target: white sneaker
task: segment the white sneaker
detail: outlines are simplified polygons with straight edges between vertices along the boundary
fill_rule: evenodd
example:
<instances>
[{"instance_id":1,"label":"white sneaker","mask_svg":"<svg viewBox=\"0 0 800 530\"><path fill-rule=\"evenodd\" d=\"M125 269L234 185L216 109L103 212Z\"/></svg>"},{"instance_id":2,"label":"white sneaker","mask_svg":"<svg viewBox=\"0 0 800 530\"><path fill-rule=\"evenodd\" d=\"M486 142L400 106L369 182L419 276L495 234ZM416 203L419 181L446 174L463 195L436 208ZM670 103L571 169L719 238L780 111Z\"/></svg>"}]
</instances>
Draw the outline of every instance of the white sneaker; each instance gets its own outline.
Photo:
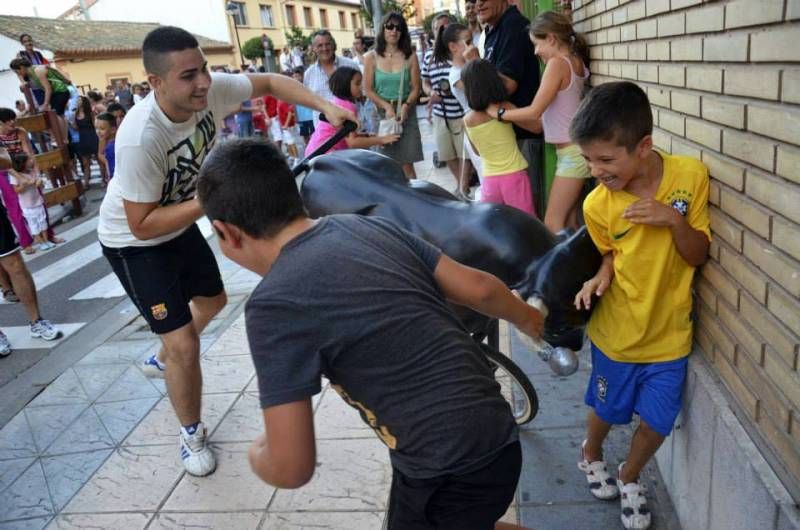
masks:
<instances>
[{"instance_id":1,"label":"white sneaker","mask_svg":"<svg viewBox=\"0 0 800 530\"><path fill-rule=\"evenodd\" d=\"M50 321L41 318L30 325L30 332L32 337L39 338L50 341L58 339L62 336L62 332L55 327Z\"/></svg>"},{"instance_id":2,"label":"white sneaker","mask_svg":"<svg viewBox=\"0 0 800 530\"><path fill-rule=\"evenodd\" d=\"M0 358L4 358L11 354L12 351L10 343L6 335L0 330Z\"/></svg>"},{"instance_id":3,"label":"white sneaker","mask_svg":"<svg viewBox=\"0 0 800 530\"><path fill-rule=\"evenodd\" d=\"M148 377L153 378L159 378L163 379L165 376L165 364L159 361L157 357L157 354L153 354L144 361L142 366L142 370L144 374Z\"/></svg>"},{"instance_id":4,"label":"white sneaker","mask_svg":"<svg viewBox=\"0 0 800 530\"><path fill-rule=\"evenodd\" d=\"M180 453L183 464L188 473L195 476L205 476L212 473L216 467L216 460L213 453L206 443L206 429L203 423L199 422L195 431L192 435L181 426L180 435Z\"/></svg>"},{"instance_id":5,"label":"white sneaker","mask_svg":"<svg viewBox=\"0 0 800 530\"><path fill-rule=\"evenodd\" d=\"M596 498L603 500L610 500L616 498L619 492L617 480L609 475L606 464L604 460L590 462L585 458L584 451L586 440L584 440L581 446L581 461L578 462L578 468L584 472L589 485L590 491Z\"/></svg>"},{"instance_id":6,"label":"white sneaker","mask_svg":"<svg viewBox=\"0 0 800 530\"><path fill-rule=\"evenodd\" d=\"M641 530L649 528L651 523L651 513L647 506L646 491L646 487L638 481L626 484L623 484L622 480L618 479L621 495L621 520L624 528L629 529ZM624 462L619 465L618 471L621 472L624 465Z\"/></svg>"}]
</instances>

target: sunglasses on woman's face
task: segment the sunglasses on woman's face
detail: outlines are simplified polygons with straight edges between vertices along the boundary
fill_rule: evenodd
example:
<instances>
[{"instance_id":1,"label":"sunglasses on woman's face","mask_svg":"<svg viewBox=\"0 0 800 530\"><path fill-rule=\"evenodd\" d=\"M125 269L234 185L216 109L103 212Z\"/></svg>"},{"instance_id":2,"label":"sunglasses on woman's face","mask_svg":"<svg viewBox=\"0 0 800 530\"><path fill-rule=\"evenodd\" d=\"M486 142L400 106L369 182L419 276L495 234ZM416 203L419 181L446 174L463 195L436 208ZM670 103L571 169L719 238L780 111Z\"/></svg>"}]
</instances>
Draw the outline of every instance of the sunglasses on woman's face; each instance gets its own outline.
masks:
<instances>
[{"instance_id":1,"label":"sunglasses on woman's face","mask_svg":"<svg viewBox=\"0 0 800 530\"><path fill-rule=\"evenodd\" d=\"M401 31L401 26L398 24L392 23L388 23L384 25L384 29L386 30L393 31Z\"/></svg>"}]
</instances>

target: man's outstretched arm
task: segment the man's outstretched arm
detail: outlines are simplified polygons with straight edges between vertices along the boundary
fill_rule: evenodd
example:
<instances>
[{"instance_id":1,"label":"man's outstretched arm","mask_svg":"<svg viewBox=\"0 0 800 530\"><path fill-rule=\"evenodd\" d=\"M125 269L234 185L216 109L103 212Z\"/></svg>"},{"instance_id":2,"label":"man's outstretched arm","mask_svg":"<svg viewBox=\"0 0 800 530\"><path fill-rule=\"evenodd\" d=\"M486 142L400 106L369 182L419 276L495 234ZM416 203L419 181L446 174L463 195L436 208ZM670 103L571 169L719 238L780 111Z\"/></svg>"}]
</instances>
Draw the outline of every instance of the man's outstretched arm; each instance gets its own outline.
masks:
<instances>
[{"instance_id":1,"label":"man's outstretched arm","mask_svg":"<svg viewBox=\"0 0 800 530\"><path fill-rule=\"evenodd\" d=\"M253 86L252 98L268 95L272 95L280 100L314 109L324 114L331 124L338 127L346 120L358 123L357 117L351 112L347 111L316 95L302 84L289 77L277 74L247 74Z\"/></svg>"},{"instance_id":2,"label":"man's outstretched arm","mask_svg":"<svg viewBox=\"0 0 800 530\"><path fill-rule=\"evenodd\" d=\"M488 316L507 320L524 333L537 339L542 337L544 326L544 319L542 314L513 294L503 282L493 275L461 264L442 254L434 271L434 276L440 288L447 299L457 304L468 307Z\"/></svg>"}]
</instances>

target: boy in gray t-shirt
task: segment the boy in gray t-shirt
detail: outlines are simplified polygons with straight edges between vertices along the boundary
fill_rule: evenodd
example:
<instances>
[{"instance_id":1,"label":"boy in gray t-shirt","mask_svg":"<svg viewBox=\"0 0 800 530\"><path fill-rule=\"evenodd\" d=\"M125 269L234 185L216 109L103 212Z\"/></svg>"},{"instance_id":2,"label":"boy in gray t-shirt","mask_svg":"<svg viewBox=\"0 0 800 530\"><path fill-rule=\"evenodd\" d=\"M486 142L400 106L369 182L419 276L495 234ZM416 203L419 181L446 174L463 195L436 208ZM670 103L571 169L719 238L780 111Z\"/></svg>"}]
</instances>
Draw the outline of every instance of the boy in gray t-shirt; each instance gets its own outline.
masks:
<instances>
[{"instance_id":1,"label":"boy in gray t-shirt","mask_svg":"<svg viewBox=\"0 0 800 530\"><path fill-rule=\"evenodd\" d=\"M389 449L394 472L388 519L390 528L456 528L488 530L505 513L516 489L521 463L517 426L481 351L449 307L448 300L509 321L533 337L542 335L542 314L515 297L495 276L455 263L435 247L383 219L339 214L316 220L308 219L288 165L274 145L248 138L219 145L205 161L197 184L200 201L218 234L222 252L237 263L264 276L246 306L247 332L258 381L266 432L250 447L250 464L257 476L280 488L298 488L310 480L316 464L311 396L321 391L320 378L324 374L341 397L356 409Z\"/></svg>"}]
</instances>

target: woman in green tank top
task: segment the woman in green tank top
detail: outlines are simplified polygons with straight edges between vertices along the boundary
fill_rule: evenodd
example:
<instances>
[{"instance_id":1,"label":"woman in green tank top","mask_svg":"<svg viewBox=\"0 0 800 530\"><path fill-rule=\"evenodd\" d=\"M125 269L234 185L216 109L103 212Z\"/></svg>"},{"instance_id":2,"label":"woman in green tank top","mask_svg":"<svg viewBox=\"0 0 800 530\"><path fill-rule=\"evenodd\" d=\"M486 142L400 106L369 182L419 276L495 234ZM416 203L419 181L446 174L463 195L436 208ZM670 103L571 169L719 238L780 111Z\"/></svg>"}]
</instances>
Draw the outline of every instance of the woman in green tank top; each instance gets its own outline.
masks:
<instances>
[{"instance_id":1,"label":"woman in green tank top","mask_svg":"<svg viewBox=\"0 0 800 530\"><path fill-rule=\"evenodd\" d=\"M10 68L17 74L21 82L29 84L33 88L39 88L45 92L43 103L38 110L43 111L52 110L57 114L63 140L68 142L67 129L67 124L64 116L67 104L70 98L69 86L72 82L56 69L46 65L32 65L27 58L16 58L10 62Z\"/></svg>"},{"instance_id":2,"label":"woman in green tank top","mask_svg":"<svg viewBox=\"0 0 800 530\"><path fill-rule=\"evenodd\" d=\"M399 141L382 147L380 151L402 165L405 175L409 178L416 178L413 163L423 160L421 138L416 113L416 106L421 90L420 70L417 58L411 47L411 40L406 22L399 13L391 12L383 18L381 31L376 38L376 49L364 55L364 82L367 95L376 105L381 119L395 118L403 123L403 131ZM398 101L401 109L398 114Z\"/></svg>"}]
</instances>

